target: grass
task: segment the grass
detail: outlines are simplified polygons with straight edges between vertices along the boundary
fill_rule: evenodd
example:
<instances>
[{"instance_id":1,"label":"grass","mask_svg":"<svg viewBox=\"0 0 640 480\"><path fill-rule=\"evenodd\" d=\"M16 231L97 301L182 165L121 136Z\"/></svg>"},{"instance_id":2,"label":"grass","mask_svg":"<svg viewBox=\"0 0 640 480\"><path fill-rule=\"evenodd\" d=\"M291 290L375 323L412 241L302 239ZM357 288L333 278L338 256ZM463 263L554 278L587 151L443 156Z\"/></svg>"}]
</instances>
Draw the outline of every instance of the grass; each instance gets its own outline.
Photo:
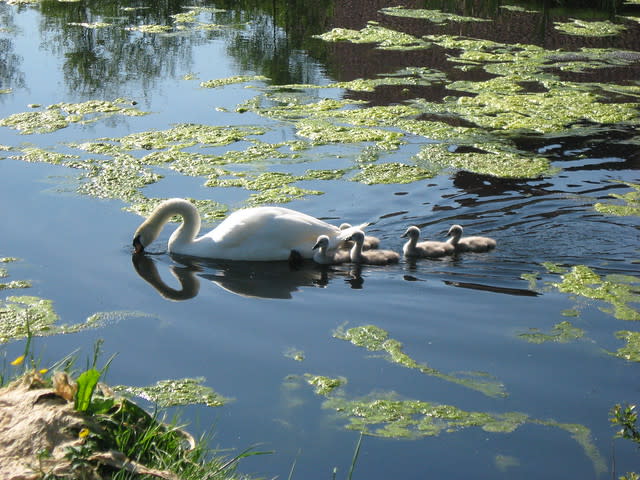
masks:
<instances>
[{"instance_id":1,"label":"grass","mask_svg":"<svg viewBox=\"0 0 640 480\"><path fill-rule=\"evenodd\" d=\"M54 410L56 418L68 417L64 429L53 423L46 435L36 431L21 434L30 437L33 448L30 454L20 460L23 465L44 480L79 478L126 480L157 478L172 480L229 480L243 477L236 472L237 462L248 456L267 453L249 448L230 458L224 456L209 447L210 435L195 439L178 423L177 416L168 422L158 410L149 413L127 398L115 396L109 387L99 382L113 358L101 369L96 368L102 342L96 343L92 363L88 362L85 370L77 375L71 372L76 359L74 353L47 369L38 367L40 360L34 358L31 348L31 336L28 334L23 355L8 363L6 357L0 376L0 396L15 402L8 406L16 417L34 394L49 416ZM52 444L50 434L53 430L60 438L60 444ZM34 409L26 408L24 415L31 417L38 416ZM12 454L0 450L0 466L4 463L3 454L10 458Z\"/></svg>"}]
</instances>

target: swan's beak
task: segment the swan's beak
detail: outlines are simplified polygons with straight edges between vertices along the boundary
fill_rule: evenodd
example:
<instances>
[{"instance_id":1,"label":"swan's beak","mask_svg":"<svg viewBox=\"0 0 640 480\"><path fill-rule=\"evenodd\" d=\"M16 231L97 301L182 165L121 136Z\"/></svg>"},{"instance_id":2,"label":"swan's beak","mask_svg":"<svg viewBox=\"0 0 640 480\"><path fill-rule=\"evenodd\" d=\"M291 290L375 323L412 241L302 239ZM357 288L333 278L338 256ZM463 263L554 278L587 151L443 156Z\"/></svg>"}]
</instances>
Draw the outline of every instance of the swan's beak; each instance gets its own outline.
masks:
<instances>
[{"instance_id":1,"label":"swan's beak","mask_svg":"<svg viewBox=\"0 0 640 480\"><path fill-rule=\"evenodd\" d=\"M140 235L137 235L134 239L133 241L134 253L138 254L144 252L144 246L141 242L140 239Z\"/></svg>"}]
</instances>

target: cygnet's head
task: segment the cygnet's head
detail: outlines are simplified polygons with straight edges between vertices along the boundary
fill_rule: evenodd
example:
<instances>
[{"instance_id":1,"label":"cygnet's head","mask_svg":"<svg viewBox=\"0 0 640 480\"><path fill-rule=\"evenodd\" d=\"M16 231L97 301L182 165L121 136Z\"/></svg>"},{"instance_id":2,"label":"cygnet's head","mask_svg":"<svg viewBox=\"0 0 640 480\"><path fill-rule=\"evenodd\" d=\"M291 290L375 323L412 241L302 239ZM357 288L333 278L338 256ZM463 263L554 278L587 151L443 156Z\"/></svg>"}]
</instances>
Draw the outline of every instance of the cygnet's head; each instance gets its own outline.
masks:
<instances>
[{"instance_id":1,"label":"cygnet's head","mask_svg":"<svg viewBox=\"0 0 640 480\"><path fill-rule=\"evenodd\" d=\"M317 243L313 246L313 250L324 248L326 249L329 245L329 237L325 235L320 235L317 239Z\"/></svg>"},{"instance_id":2,"label":"cygnet's head","mask_svg":"<svg viewBox=\"0 0 640 480\"><path fill-rule=\"evenodd\" d=\"M340 230L344 230L352 227L352 225L348 223L341 223L339 227Z\"/></svg>"},{"instance_id":3,"label":"cygnet's head","mask_svg":"<svg viewBox=\"0 0 640 480\"><path fill-rule=\"evenodd\" d=\"M461 225L455 224L450 227L450 228L447 234L447 235L452 236L461 236L463 232L463 228Z\"/></svg>"},{"instance_id":4,"label":"cygnet's head","mask_svg":"<svg viewBox=\"0 0 640 480\"><path fill-rule=\"evenodd\" d=\"M347 240L353 241L354 242L358 244L362 244L364 241L365 233L360 230L356 230Z\"/></svg>"},{"instance_id":5,"label":"cygnet's head","mask_svg":"<svg viewBox=\"0 0 640 480\"><path fill-rule=\"evenodd\" d=\"M415 239L419 238L420 234L420 229L416 226L409 226L405 232L401 237L401 238L405 238L407 237L411 239Z\"/></svg>"}]
</instances>

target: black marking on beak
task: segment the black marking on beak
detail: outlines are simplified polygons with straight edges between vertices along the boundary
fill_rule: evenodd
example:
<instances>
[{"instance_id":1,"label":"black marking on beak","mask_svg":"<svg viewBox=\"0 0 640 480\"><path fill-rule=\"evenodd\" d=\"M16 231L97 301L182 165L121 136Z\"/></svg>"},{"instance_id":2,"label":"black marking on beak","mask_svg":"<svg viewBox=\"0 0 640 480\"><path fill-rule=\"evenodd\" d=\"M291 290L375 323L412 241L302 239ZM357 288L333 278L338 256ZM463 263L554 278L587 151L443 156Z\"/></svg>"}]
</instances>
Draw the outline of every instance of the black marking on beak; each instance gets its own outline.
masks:
<instances>
[{"instance_id":1,"label":"black marking on beak","mask_svg":"<svg viewBox=\"0 0 640 480\"><path fill-rule=\"evenodd\" d=\"M141 242L140 237L140 235L137 235L133 240L134 253L138 254L143 253L144 253L144 246Z\"/></svg>"}]
</instances>

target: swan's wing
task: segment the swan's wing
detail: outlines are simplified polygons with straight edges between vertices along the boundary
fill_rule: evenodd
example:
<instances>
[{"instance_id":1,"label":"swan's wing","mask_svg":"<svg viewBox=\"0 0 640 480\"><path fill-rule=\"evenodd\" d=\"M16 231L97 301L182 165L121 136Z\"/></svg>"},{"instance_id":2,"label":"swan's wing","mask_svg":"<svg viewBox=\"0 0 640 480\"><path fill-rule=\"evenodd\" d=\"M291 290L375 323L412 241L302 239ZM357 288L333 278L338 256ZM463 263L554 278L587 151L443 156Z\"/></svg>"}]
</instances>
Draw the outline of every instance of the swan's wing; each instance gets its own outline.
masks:
<instances>
[{"instance_id":1,"label":"swan's wing","mask_svg":"<svg viewBox=\"0 0 640 480\"><path fill-rule=\"evenodd\" d=\"M332 236L340 231L337 227L311 216L297 211L281 207L259 207L248 209L238 210L225 219L220 225L206 235L212 238L221 248L234 248L248 245L263 244L262 247L268 249L270 244L273 248L285 245L296 245L303 243L310 242L309 250L314 245L319 235L326 234Z\"/></svg>"}]
</instances>

